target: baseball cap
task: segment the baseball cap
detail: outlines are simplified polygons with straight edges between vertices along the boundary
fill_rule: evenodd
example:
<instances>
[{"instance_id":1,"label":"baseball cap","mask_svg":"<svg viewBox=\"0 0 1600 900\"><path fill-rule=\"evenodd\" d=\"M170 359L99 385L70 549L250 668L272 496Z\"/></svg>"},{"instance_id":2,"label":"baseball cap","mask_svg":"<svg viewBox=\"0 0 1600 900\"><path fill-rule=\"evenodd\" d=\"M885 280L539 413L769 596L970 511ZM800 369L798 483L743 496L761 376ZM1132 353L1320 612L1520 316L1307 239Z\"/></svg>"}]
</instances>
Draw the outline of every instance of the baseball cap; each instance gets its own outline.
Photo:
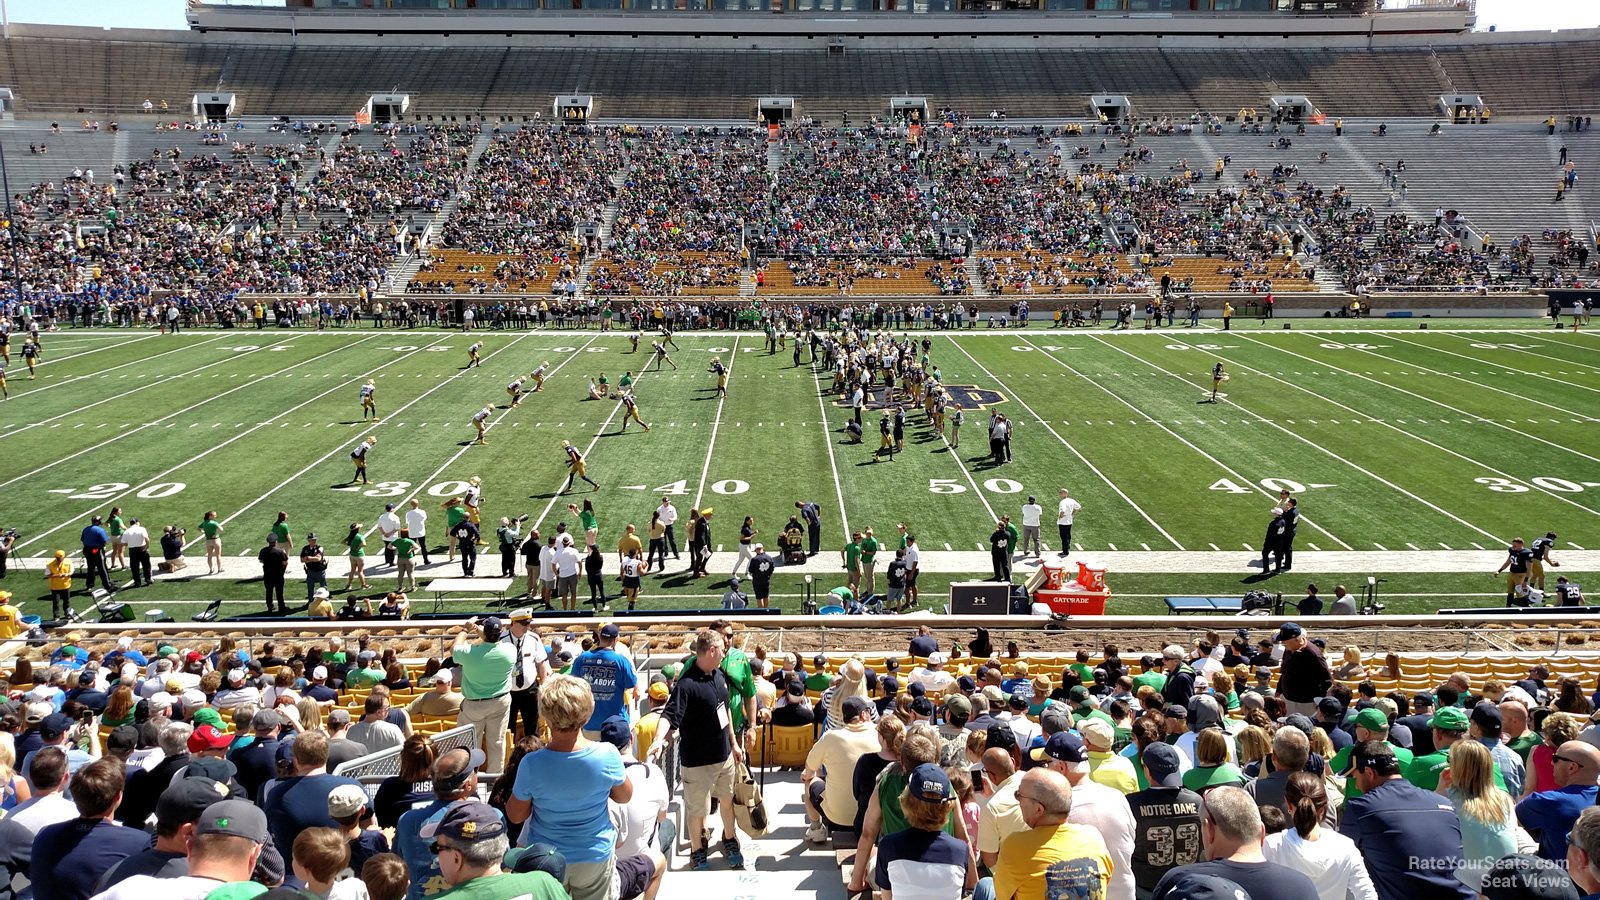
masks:
<instances>
[{"instance_id":1,"label":"baseball cap","mask_svg":"<svg viewBox=\"0 0 1600 900\"><path fill-rule=\"evenodd\" d=\"M1101 719L1095 718L1085 718L1078 723L1078 730L1086 744L1094 749L1104 751L1110 749L1115 742L1114 731L1111 725Z\"/></svg>"},{"instance_id":2,"label":"baseball cap","mask_svg":"<svg viewBox=\"0 0 1600 900\"><path fill-rule=\"evenodd\" d=\"M337 707L329 711L327 718L327 723L330 727L350 724L352 720L350 711L343 708Z\"/></svg>"},{"instance_id":3,"label":"baseball cap","mask_svg":"<svg viewBox=\"0 0 1600 900\"><path fill-rule=\"evenodd\" d=\"M1525 854L1511 854L1500 859L1484 873L1478 891L1490 900L1577 900L1580 894L1575 884L1562 868L1549 860Z\"/></svg>"},{"instance_id":4,"label":"baseball cap","mask_svg":"<svg viewBox=\"0 0 1600 900\"><path fill-rule=\"evenodd\" d=\"M328 669L324 666L318 665L320 666L315 667L312 673L312 680L326 680L328 676Z\"/></svg>"},{"instance_id":5,"label":"baseball cap","mask_svg":"<svg viewBox=\"0 0 1600 900\"><path fill-rule=\"evenodd\" d=\"M1188 719L1188 711L1185 706L1176 704L1168 704L1163 711L1166 718Z\"/></svg>"},{"instance_id":6,"label":"baseball cap","mask_svg":"<svg viewBox=\"0 0 1600 900\"><path fill-rule=\"evenodd\" d=\"M74 721L70 716L60 713L55 713L45 716L39 726L40 736L47 741L53 740L70 731L74 725Z\"/></svg>"},{"instance_id":7,"label":"baseball cap","mask_svg":"<svg viewBox=\"0 0 1600 900\"><path fill-rule=\"evenodd\" d=\"M925 801L938 803L946 801L954 795L948 776L935 764L922 764L913 769L909 779L908 788L913 796Z\"/></svg>"},{"instance_id":8,"label":"baseball cap","mask_svg":"<svg viewBox=\"0 0 1600 900\"><path fill-rule=\"evenodd\" d=\"M1069 701L1076 704L1082 704L1089 701L1090 695L1086 687L1082 685L1076 685L1069 690L1068 695Z\"/></svg>"},{"instance_id":9,"label":"baseball cap","mask_svg":"<svg viewBox=\"0 0 1600 900\"><path fill-rule=\"evenodd\" d=\"M52 714L53 704L48 701L34 701L25 705L24 717L26 724L35 725L41 723L44 719Z\"/></svg>"},{"instance_id":10,"label":"baseball cap","mask_svg":"<svg viewBox=\"0 0 1600 900\"><path fill-rule=\"evenodd\" d=\"M959 694L954 694L945 698L945 706L950 716L960 718L964 720L970 719L972 712L971 702L968 698Z\"/></svg>"},{"instance_id":11,"label":"baseball cap","mask_svg":"<svg viewBox=\"0 0 1600 900\"><path fill-rule=\"evenodd\" d=\"M1014 712L1026 712L1029 706L1029 702L1027 698L1020 694L1012 694L1007 701L1008 708Z\"/></svg>"},{"instance_id":12,"label":"baseball cap","mask_svg":"<svg viewBox=\"0 0 1600 900\"><path fill-rule=\"evenodd\" d=\"M469 763L454 776L447 778L433 778L433 787L436 794L453 792L459 789L466 783L473 773L483 765L487 756L481 748L474 747L469 750Z\"/></svg>"},{"instance_id":13,"label":"baseball cap","mask_svg":"<svg viewBox=\"0 0 1600 900\"><path fill-rule=\"evenodd\" d=\"M481 621L481 627L486 639L491 641L496 640L502 629L502 623L498 617L491 616Z\"/></svg>"},{"instance_id":14,"label":"baseball cap","mask_svg":"<svg viewBox=\"0 0 1600 900\"><path fill-rule=\"evenodd\" d=\"M1296 623L1292 622L1286 622L1281 625L1274 638L1274 642L1281 642L1300 637L1304 635L1304 629Z\"/></svg>"},{"instance_id":15,"label":"baseball cap","mask_svg":"<svg viewBox=\"0 0 1600 900\"><path fill-rule=\"evenodd\" d=\"M1375 733L1387 735L1389 724L1387 718L1383 712L1375 707L1362 710L1356 717L1354 724Z\"/></svg>"},{"instance_id":16,"label":"baseball cap","mask_svg":"<svg viewBox=\"0 0 1600 900\"><path fill-rule=\"evenodd\" d=\"M1177 787L1182 785L1180 756L1172 745L1158 742L1147 745L1142 754L1142 759L1152 782L1164 787Z\"/></svg>"},{"instance_id":17,"label":"baseball cap","mask_svg":"<svg viewBox=\"0 0 1600 900\"><path fill-rule=\"evenodd\" d=\"M1496 704L1488 701L1482 701L1475 705L1470 715L1470 720L1484 730L1498 732L1503 728L1503 717Z\"/></svg>"},{"instance_id":18,"label":"baseball cap","mask_svg":"<svg viewBox=\"0 0 1600 900\"><path fill-rule=\"evenodd\" d=\"M907 692L909 696L913 697L926 696L926 687L920 682L912 682L907 687ZM892 676L884 676L884 678L888 678Z\"/></svg>"},{"instance_id":19,"label":"baseball cap","mask_svg":"<svg viewBox=\"0 0 1600 900\"><path fill-rule=\"evenodd\" d=\"M232 741L231 736L222 732L210 725L201 725L193 730L187 741L187 747L190 753L198 753L210 750L224 749L230 745Z\"/></svg>"},{"instance_id":20,"label":"baseball cap","mask_svg":"<svg viewBox=\"0 0 1600 900\"><path fill-rule=\"evenodd\" d=\"M1466 712L1458 707L1451 706L1438 709L1428 721L1428 726L1442 731L1455 732L1464 732L1468 730L1468 718Z\"/></svg>"},{"instance_id":21,"label":"baseball cap","mask_svg":"<svg viewBox=\"0 0 1600 900\"><path fill-rule=\"evenodd\" d=\"M377 653L371 650L363 650L358 653L357 658L360 661L366 661L376 659L378 655Z\"/></svg>"},{"instance_id":22,"label":"baseball cap","mask_svg":"<svg viewBox=\"0 0 1600 900\"><path fill-rule=\"evenodd\" d=\"M999 686L992 685L987 685L982 692L983 696L988 700L991 710L998 711L1006 704L1006 698L1004 693Z\"/></svg>"},{"instance_id":23,"label":"baseball cap","mask_svg":"<svg viewBox=\"0 0 1600 900\"><path fill-rule=\"evenodd\" d=\"M196 834L220 834L246 838L257 844L264 844L270 839L265 814L256 806L248 801L228 799L214 803L205 809L196 823Z\"/></svg>"},{"instance_id":24,"label":"baseball cap","mask_svg":"<svg viewBox=\"0 0 1600 900\"><path fill-rule=\"evenodd\" d=\"M223 757L190 756L187 768L184 773L184 777L190 778L201 777L210 779L226 785L236 778L238 771L237 766Z\"/></svg>"},{"instance_id":25,"label":"baseball cap","mask_svg":"<svg viewBox=\"0 0 1600 900\"><path fill-rule=\"evenodd\" d=\"M449 807L434 834L455 840L469 842L495 838L504 834L506 829L505 821L500 812L488 804L474 798L457 801Z\"/></svg>"},{"instance_id":26,"label":"baseball cap","mask_svg":"<svg viewBox=\"0 0 1600 900\"><path fill-rule=\"evenodd\" d=\"M619 750L627 750L633 738L627 717L616 715L608 718L602 722L599 731L600 740L613 745Z\"/></svg>"},{"instance_id":27,"label":"baseball cap","mask_svg":"<svg viewBox=\"0 0 1600 900\"><path fill-rule=\"evenodd\" d=\"M559 850L547 843L536 842L524 848L512 848L506 854L503 860L503 866L510 871L521 873L544 872L550 875L558 881L564 881L566 868L565 856Z\"/></svg>"},{"instance_id":28,"label":"baseball cap","mask_svg":"<svg viewBox=\"0 0 1600 900\"><path fill-rule=\"evenodd\" d=\"M620 630L616 623L612 622L608 622L599 629L599 636L603 639L616 639L620 634Z\"/></svg>"},{"instance_id":29,"label":"baseball cap","mask_svg":"<svg viewBox=\"0 0 1600 900\"><path fill-rule=\"evenodd\" d=\"M658 702L665 702L670 696L670 687L664 682L656 682L649 685L648 692L648 696L650 700Z\"/></svg>"},{"instance_id":30,"label":"baseball cap","mask_svg":"<svg viewBox=\"0 0 1600 900\"><path fill-rule=\"evenodd\" d=\"M864 697L856 696L845 697L841 705L842 716L847 721L857 717L871 709L872 703Z\"/></svg>"},{"instance_id":31,"label":"baseball cap","mask_svg":"<svg viewBox=\"0 0 1600 900\"><path fill-rule=\"evenodd\" d=\"M892 676L887 675L880 677L878 686L880 692L886 696L897 694L900 688L898 680ZM917 696L925 694L925 690L921 692L913 690L908 690L908 693L913 696ZM921 687L920 682L911 686L912 688Z\"/></svg>"},{"instance_id":32,"label":"baseball cap","mask_svg":"<svg viewBox=\"0 0 1600 900\"><path fill-rule=\"evenodd\" d=\"M267 544L278 544L278 536L274 533L270 533L267 537Z\"/></svg>"},{"instance_id":33,"label":"baseball cap","mask_svg":"<svg viewBox=\"0 0 1600 900\"><path fill-rule=\"evenodd\" d=\"M155 810L158 824L172 826L197 822L209 807L229 798L229 790L226 785L207 777L185 777L174 782L159 796Z\"/></svg>"},{"instance_id":34,"label":"baseball cap","mask_svg":"<svg viewBox=\"0 0 1600 900\"><path fill-rule=\"evenodd\" d=\"M934 707L932 701L926 696L914 698L910 705L911 712L919 716L930 718L934 715Z\"/></svg>"},{"instance_id":35,"label":"baseball cap","mask_svg":"<svg viewBox=\"0 0 1600 900\"><path fill-rule=\"evenodd\" d=\"M1342 716L1344 709L1344 705L1338 698L1332 697L1324 697L1317 701L1317 708L1319 713L1329 719L1334 719Z\"/></svg>"},{"instance_id":36,"label":"baseball cap","mask_svg":"<svg viewBox=\"0 0 1600 900\"><path fill-rule=\"evenodd\" d=\"M95 672L86 670L79 674L77 683L81 686L86 686L93 685L96 680Z\"/></svg>"},{"instance_id":37,"label":"baseball cap","mask_svg":"<svg viewBox=\"0 0 1600 900\"><path fill-rule=\"evenodd\" d=\"M1251 900L1250 896L1238 883L1222 877L1196 872L1185 872L1180 869L1173 872L1174 876L1152 900Z\"/></svg>"},{"instance_id":38,"label":"baseball cap","mask_svg":"<svg viewBox=\"0 0 1600 900\"><path fill-rule=\"evenodd\" d=\"M343 819L358 815L369 804L365 790L357 785L344 784L335 787L328 797L328 815L335 819Z\"/></svg>"},{"instance_id":39,"label":"baseball cap","mask_svg":"<svg viewBox=\"0 0 1600 900\"><path fill-rule=\"evenodd\" d=\"M1041 712L1040 719L1041 728L1045 735L1050 735L1069 730L1073 723L1073 718L1068 710L1062 705L1058 703L1051 703Z\"/></svg>"},{"instance_id":40,"label":"baseball cap","mask_svg":"<svg viewBox=\"0 0 1600 900\"><path fill-rule=\"evenodd\" d=\"M927 665L942 665L947 661L945 655L939 651L935 651L927 657Z\"/></svg>"},{"instance_id":41,"label":"baseball cap","mask_svg":"<svg viewBox=\"0 0 1600 900\"><path fill-rule=\"evenodd\" d=\"M284 724L281 717L275 710L265 709L256 711L251 721L252 729L256 731L269 731Z\"/></svg>"},{"instance_id":42,"label":"baseball cap","mask_svg":"<svg viewBox=\"0 0 1600 900\"><path fill-rule=\"evenodd\" d=\"M1084 763L1087 759L1085 745L1083 739L1069 730L1051 735L1042 747L1035 748L1028 753L1034 762L1044 762L1047 758L1070 763Z\"/></svg>"},{"instance_id":43,"label":"baseball cap","mask_svg":"<svg viewBox=\"0 0 1600 900\"><path fill-rule=\"evenodd\" d=\"M448 685L452 683L454 679L453 670L448 668L441 668L432 675L431 678L434 684L443 684Z\"/></svg>"},{"instance_id":44,"label":"baseball cap","mask_svg":"<svg viewBox=\"0 0 1600 900\"><path fill-rule=\"evenodd\" d=\"M958 677L957 682L957 687L959 691L965 694L969 694L976 690L976 681L971 675L963 675Z\"/></svg>"},{"instance_id":45,"label":"baseball cap","mask_svg":"<svg viewBox=\"0 0 1600 900\"><path fill-rule=\"evenodd\" d=\"M195 663L200 662L203 658L198 650L190 650L185 655L184 659L185 663Z\"/></svg>"},{"instance_id":46,"label":"baseball cap","mask_svg":"<svg viewBox=\"0 0 1600 900\"><path fill-rule=\"evenodd\" d=\"M1294 727L1301 731L1309 737L1315 727L1310 718L1302 714L1296 714L1288 715L1283 721L1284 726Z\"/></svg>"},{"instance_id":47,"label":"baseball cap","mask_svg":"<svg viewBox=\"0 0 1600 900\"><path fill-rule=\"evenodd\" d=\"M129 725L115 727L109 734L106 742L108 750L132 750L137 748L139 740L139 731L135 726Z\"/></svg>"}]
</instances>

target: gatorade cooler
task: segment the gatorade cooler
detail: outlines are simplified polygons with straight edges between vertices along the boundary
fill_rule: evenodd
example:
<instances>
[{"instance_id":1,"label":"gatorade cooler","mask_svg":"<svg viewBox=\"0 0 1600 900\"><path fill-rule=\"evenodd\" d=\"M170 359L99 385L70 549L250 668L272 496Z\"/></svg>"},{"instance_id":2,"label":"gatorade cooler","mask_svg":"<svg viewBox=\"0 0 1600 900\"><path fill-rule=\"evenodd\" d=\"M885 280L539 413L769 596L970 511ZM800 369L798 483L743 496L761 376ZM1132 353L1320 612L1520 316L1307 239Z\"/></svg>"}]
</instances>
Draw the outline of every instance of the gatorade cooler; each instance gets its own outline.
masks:
<instances>
[{"instance_id":1,"label":"gatorade cooler","mask_svg":"<svg viewBox=\"0 0 1600 900\"><path fill-rule=\"evenodd\" d=\"M1035 607L1047 607L1051 613L1066 615L1104 615L1106 603L1111 593L1105 583L1105 564L1096 560L1084 560L1077 563L1078 572L1075 579L1069 580L1066 566L1057 561L1047 559L1042 561L1039 569L1030 579L1027 586Z\"/></svg>"}]
</instances>

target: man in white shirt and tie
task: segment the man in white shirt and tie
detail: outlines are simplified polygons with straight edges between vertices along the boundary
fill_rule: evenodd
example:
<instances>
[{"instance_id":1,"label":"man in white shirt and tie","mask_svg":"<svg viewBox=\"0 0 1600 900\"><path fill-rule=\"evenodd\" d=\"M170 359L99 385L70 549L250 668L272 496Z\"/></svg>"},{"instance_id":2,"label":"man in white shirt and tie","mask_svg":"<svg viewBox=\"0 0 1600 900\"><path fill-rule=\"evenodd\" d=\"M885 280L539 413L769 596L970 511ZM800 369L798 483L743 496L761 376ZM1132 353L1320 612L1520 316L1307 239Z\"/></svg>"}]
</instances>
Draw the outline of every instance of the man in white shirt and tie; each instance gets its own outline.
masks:
<instances>
[{"instance_id":1,"label":"man in white shirt and tie","mask_svg":"<svg viewBox=\"0 0 1600 900\"><path fill-rule=\"evenodd\" d=\"M514 731L519 718L522 724L521 735L537 735L539 730L538 701L538 686L551 672L547 651L538 634L531 627L532 609L522 608L511 612L509 634L503 639L511 645L514 654L511 684L510 725Z\"/></svg>"},{"instance_id":2,"label":"man in white shirt and tie","mask_svg":"<svg viewBox=\"0 0 1600 900\"><path fill-rule=\"evenodd\" d=\"M1081 510L1081 504L1070 496L1067 488L1060 488L1059 497L1057 524L1060 541L1060 547L1058 555L1063 558L1067 556L1072 546L1070 542L1073 523L1076 513Z\"/></svg>"}]
</instances>

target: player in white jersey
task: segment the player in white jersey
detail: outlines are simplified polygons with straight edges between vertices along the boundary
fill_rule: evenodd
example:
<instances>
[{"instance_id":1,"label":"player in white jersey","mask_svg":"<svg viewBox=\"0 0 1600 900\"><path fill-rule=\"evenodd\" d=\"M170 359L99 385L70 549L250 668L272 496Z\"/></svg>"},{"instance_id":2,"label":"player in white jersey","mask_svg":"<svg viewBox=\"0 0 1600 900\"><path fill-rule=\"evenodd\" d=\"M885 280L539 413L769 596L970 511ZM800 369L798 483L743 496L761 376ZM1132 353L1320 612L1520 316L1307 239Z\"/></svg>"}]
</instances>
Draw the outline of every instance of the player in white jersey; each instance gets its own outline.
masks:
<instances>
[{"instance_id":1,"label":"player in white jersey","mask_svg":"<svg viewBox=\"0 0 1600 900\"><path fill-rule=\"evenodd\" d=\"M360 399L364 422L370 415L374 420L378 418L375 406L375 380L369 379L360 387Z\"/></svg>"},{"instance_id":2,"label":"player in white jersey","mask_svg":"<svg viewBox=\"0 0 1600 900\"><path fill-rule=\"evenodd\" d=\"M546 378L550 368L550 363L546 361L538 366L531 374L531 378L535 384L532 392L541 392Z\"/></svg>"},{"instance_id":3,"label":"player in white jersey","mask_svg":"<svg viewBox=\"0 0 1600 900\"><path fill-rule=\"evenodd\" d=\"M472 417L472 423L476 430L476 438L474 443L479 444L487 444L485 434L489 417L493 414L493 406L486 406Z\"/></svg>"},{"instance_id":4,"label":"player in white jersey","mask_svg":"<svg viewBox=\"0 0 1600 900\"><path fill-rule=\"evenodd\" d=\"M468 347L469 363L465 368L469 368L475 366L481 366L480 352L483 346L482 342L476 342Z\"/></svg>"},{"instance_id":5,"label":"player in white jersey","mask_svg":"<svg viewBox=\"0 0 1600 900\"><path fill-rule=\"evenodd\" d=\"M349 483L353 484L358 483L365 484L369 483L367 475L368 455L370 450L377 442L377 436L373 435L368 437L351 452L351 458L355 466L355 473Z\"/></svg>"},{"instance_id":6,"label":"player in white jersey","mask_svg":"<svg viewBox=\"0 0 1600 900\"><path fill-rule=\"evenodd\" d=\"M521 376L520 375L507 385L506 390L511 399L510 408L519 408L522 394L522 389L525 379Z\"/></svg>"},{"instance_id":7,"label":"player in white jersey","mask_svg":"<svg viewBox=\"0 0 1600 900\"><path fill-rule=\"evenodd\" d=\"M463 504L467 509L469 521L476 526L480 523L480 510L482 499L481 478L475 475L467 479L468 487L463 497Z\"/></svg>"}]
</instances>

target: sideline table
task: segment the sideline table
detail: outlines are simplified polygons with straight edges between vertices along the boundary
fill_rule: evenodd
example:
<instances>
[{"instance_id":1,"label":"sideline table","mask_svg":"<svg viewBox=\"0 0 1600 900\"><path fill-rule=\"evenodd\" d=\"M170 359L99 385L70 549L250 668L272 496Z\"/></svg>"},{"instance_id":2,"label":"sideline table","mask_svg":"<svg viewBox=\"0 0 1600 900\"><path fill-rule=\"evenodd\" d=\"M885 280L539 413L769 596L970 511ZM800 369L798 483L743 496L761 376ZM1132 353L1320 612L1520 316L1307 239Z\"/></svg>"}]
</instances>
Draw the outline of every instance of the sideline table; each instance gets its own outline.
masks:
<instances>
[{"instance_id":1,"label":"sideline table","mask_svg":"<svg viewBox=\"0 0 1600 900\"><path fill-rule=\"evenodd\" d=\"M1170 614L1181 614L1187 612L1219 612L1238 613L1242 611L1242 599L1238 597L1166 597L1165 602Z\"/></svg>"},{"instance_id":2,"label":"sideline table","mask_svg":"<svg viewBox=\"0 0 1600 900\"><path fill-rule=\"evenodd\" d=\"M427 583L424 590L433 595L434 612L441 612L444 594L493 595L502 605L515 579L507 577L454 577L450 578L435 578Z\"/></svg>"}]
</instances>

